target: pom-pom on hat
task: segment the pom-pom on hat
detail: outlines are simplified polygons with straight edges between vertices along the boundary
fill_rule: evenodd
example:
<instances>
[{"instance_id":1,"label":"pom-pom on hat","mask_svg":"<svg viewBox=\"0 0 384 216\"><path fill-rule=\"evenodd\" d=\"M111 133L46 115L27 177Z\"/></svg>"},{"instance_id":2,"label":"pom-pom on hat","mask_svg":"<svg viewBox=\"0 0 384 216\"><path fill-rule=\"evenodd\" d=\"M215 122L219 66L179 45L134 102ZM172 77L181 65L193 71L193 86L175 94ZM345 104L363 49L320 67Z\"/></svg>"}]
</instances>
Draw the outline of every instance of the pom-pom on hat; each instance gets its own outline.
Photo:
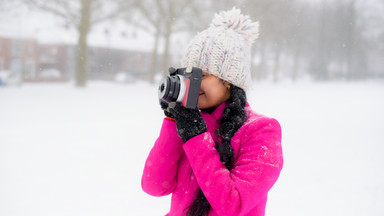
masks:
<instances>
[{"instance_id":1,"label":"pom-pom on hat","mask_svg":"<svg viewBox=\"0 0 384 216\"><path fill-rule=\"evenodd\" d=\"M247 91L251 81L251 70L250 72L251 58L250 56L252 43L258 38L258 30L259 26L258 22L252 22L248 16L242 15L240 9L234 8L228 11L223 11L215 15L211 23L209 28L197 34L191 41L188 46L186 51L181 60L181 65L184 67L191 66L200 68L204 71L231 83Z\"/></svg>"}]
</instances>

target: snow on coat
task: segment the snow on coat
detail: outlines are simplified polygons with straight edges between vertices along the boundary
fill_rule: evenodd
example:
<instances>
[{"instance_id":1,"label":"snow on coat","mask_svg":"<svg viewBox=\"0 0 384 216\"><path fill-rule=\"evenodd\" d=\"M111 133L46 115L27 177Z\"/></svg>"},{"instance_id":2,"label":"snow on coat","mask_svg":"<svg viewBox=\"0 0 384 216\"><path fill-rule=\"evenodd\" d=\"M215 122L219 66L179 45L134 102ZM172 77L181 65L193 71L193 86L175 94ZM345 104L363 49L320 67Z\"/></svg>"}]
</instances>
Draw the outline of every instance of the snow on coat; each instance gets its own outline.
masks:
<instances>
[{"instance_id":1,"label":"snow on coat","mask_svg":"<svg viewBox=\"0 0 384 216\"><path fill-rule=\"evenodd\" d=\"M247 102L245 109L249 118L232 138L231 143L234 150L234 168L230 171L221 163L219 154L215 148L215 141L221 142L221 138L216 136L215 132L220 126L218 122L225 107L223 102L212 114L206 113L201 113L207 125L208 131L192 138L184 143L177 133L175 121L164 119L160 133L146 161L142 178L142 189L147 193L153 196L164 196L172 193L170 212L166 215L173 216L185 215L189 207L196 197L200 186L211 206L209 216L264 216L267 194L278 178L283 165L283 161L281 141L281 127L277 120L254 112Z\"/></svg>"}]
</instances>

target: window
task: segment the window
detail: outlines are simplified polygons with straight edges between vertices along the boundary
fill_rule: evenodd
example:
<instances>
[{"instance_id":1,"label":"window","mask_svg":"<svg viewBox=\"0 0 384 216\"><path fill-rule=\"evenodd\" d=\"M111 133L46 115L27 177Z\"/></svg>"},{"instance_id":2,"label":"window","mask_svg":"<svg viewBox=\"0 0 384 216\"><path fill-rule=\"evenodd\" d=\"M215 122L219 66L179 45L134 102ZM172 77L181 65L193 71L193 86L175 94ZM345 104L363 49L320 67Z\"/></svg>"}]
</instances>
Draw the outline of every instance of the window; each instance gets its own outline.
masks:
<instances>
[{"instance_id":1,"label":"window","mask_svg":"<svg viewBox=\"0 0 384 216\"><path fill-rule=\"evenodd\" d=\"M34 48L33 44L28 44L27 48L28 50L28 54L33 54L34 50Z\"/></svg>"},{"instance_id":2,"label":"window","mask_svg":"<svg viewBox=\"0 0 384 216\"><path fill-rule=\"evenodd\" d=\"M28 58L30 59L26 59L25 62L24 73L24 77L29 78L34 78L36 75L36 64L34 59Z\"/></svg>"},{"instance_id":3,"label":"window","mask_svg":"<svg viewBox=\"0 0 384 216\"><path fill-rule=\"evenodd\" d=\"M22 61L19 59L13 59L11 62L10 66L10 70L13 72L15 72L20 73L22 69Z\"/></svg>"},{"instance_id":4,"label":"window","mask_svg":"<svg viewBox=\"0 0 384 216\"><path fill-rule=\"evenodd\" d=\"M11 47L12 47L11 50L12 50L11 52L13 56L18 56L22 54L22 41L18 40L12 40Z\"/></svg>"},{"instance_id":5,"label":"window","mask_svg":"<svg viewBox=\"0 0 384 216\"><path fill-rule=\"evenodd\" d=\"M50 55L56 56L58 54L58 50L57 47L53 47L51 48L50 49Z\"/></svg>"},{"instance_id":6,"label":"window","mask_svg":"<svg viewBox=\"0 0 384 216\"><path fill-rule=\"evenodd\" d=\"M4 70L4 59L0 57L0 71L3 70ZM1 45L0 43L0 47L1 49Z\"/></svg>"}]
</instances>

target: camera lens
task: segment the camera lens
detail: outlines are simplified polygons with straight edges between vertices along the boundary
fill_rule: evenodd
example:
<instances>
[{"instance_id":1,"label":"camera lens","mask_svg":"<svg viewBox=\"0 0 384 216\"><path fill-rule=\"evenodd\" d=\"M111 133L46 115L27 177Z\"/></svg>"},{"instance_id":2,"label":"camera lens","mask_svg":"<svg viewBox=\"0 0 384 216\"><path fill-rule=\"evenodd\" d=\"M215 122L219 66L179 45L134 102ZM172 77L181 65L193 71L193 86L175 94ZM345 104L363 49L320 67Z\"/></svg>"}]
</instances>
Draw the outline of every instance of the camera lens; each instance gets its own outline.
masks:
<instances>
[{"instance_id":1,"label":"camera lens","mask_svg":"<svg viewBox=\"0 0 384 216\"><path fill-rule=\"evenodd\" d=\"M164 77L161 81L159 85L158 94L160 99L166 100L166 98L168 98L169 91L170 81L169 77Z\"/></svg>"},{"instance_id":2,"label":"camera lens","mask_svg":"<svg viewBox=\"0 0 384 216\"><path fill-rule=\"evenodd\" d=\"M161 81L159 85L158 94L159 94L159 98L164 100L168 102L181 102L185 94L185 88L184 79L181 75L177 75L175 76L170 76L164 77Z\"/></svg>"},{"instance_id":3,"label":"camera lens","mask_svg":"<svg viewBox=\"0 0 384 216\"><path fill-rule=\"evenodd\" d=\"M168 96L169 101L171 101L173 102L177 100L179 94L180 84L180 80L178 76L171 76L170 79L170 88Z\"/></svg>"}]
</instances>

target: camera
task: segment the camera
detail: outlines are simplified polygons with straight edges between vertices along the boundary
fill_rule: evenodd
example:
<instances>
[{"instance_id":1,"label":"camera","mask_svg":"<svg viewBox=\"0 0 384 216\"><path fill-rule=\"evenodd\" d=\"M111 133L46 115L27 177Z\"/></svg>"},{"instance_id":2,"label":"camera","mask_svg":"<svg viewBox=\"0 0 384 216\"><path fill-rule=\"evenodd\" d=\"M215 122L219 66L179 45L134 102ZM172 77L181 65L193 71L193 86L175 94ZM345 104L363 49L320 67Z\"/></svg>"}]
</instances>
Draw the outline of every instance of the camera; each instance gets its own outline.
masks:
<instances>
[{"instance_id":1,"label":"camera","mask_svg":"<svg viewBox=\"0 0 384 216\"><path fill-rule=\"evenodd\" d=\"M174 102L180 102L182 106L192 109L196 109L199 96L200 89L202 77L202 72L201 68L193 67L180 68L176 69L172 67L169 70L169 76L164 77L161 81L159 85L158 92L160 100L164 100L164 101L169 103Z\"/></svg>"}]
</instances>

